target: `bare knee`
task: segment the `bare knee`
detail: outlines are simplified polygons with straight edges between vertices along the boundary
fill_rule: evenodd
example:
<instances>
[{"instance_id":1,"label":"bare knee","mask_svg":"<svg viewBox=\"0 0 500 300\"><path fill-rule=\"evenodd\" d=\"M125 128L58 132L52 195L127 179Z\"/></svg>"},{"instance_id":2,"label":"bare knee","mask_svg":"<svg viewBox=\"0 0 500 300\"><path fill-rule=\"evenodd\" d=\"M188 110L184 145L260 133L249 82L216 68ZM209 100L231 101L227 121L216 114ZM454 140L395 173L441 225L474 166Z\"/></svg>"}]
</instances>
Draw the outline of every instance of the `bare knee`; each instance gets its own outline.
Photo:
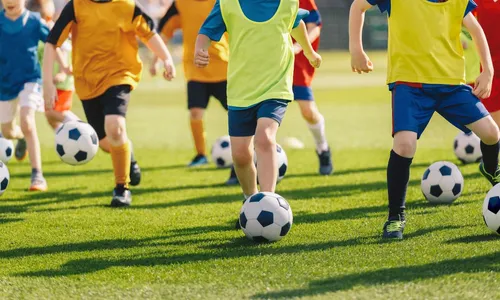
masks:
<instances>
[{"instance_id":1,"label":"bare knee","mask_svg":"<svg viewBox=\"0 0 500 300\"><path fill-rule=\"evenodd\" d=\"M254 146L255 144L255 150L258 152L267 152L274 151L272 150L276 148L276 143L272 136L266 132L262 132L261 134L257 134L255 137Z\"/></svg>"},{"instance_id":2,"label":"bare knee","mask_svg":"<svg viewBox=\"0 0 500 300\"><path fill-rule=\"evenodd\" d=\"M494 144L498 142L500 138L500 134L499 129L493 118L489 117L481 120L477 122L472 124L469 127L481 140L484 143L490 145Z\"/></svg>"},{"instance_id":3,"label":"bare knee","mask_svg":"<svg viewBox=\"0 0 500 300\"><path fill-rule=\"evenodd\" d=\"M232 152L233 162L236 166L245 166L249 164L253 163L253 156L251 152L248 148L243 148L237 149L232 148Z\"/></svg>"},{"instance_id":4,"label":"bare knee","mask_svg":"<svg viewBox=\"0 0 500 300\"><path fill-rule=\"evenodd\" d=\"M126 142L127 138L125 122L124 118L120 116L116 116L107 116L105 122L105 129L106 135L112 145L116 143L122 144Z\"/></svg>"},{"instance_id":5,"label":"bare knee","mask_svg":"<svg viewBox=\"0 0 500 300\"><path fill-rule=\"evenodd\" d=\"M192 108L189 110L190 114L190 119L193 120L202 120L203 118L205 109L201 108Z\"/></svg>"},{"instance_id":6,"label":"bare knee","mask_svg":"<svg viewBox=\"0 0 500 300\"><path fill-rule=\"evenodd\" d=\"M399 155L403 157L410 158L414 157L416 151L417 143L417 134L413 132L404 131L402 132L398 132L394 137L394 143L393 150Z\"/></svg>"}]
</instances>

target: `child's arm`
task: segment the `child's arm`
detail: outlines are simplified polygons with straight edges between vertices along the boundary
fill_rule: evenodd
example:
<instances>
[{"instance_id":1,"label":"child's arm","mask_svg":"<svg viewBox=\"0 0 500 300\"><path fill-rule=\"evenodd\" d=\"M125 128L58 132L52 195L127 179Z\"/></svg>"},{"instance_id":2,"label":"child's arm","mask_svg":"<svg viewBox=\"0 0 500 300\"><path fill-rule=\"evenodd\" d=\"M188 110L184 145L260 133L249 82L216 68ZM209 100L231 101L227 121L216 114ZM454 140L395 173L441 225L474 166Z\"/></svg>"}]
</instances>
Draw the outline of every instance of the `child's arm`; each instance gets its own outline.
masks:
<instances>
[{"instance_id":1,"label":"child's arm","mask_svg":"<svg viewBox=\"0 0 500 300\"><path fill-rule=\"evenodd\" d=\"M54 63L56 59L56 47L52 44L46 42L44 52L42 69L43 87L43 91L45 106L45 111L52 111L54 106L55 101L57 96L56 89L53 80L54 77L53 70Z\"/></svg>"},{"instance_id":2,"label":"child's arm","mask_svg":"<svg viewBox=\"0 0 500 300\"><path fill-rule=\"evenodd\" d=\"M366 1L368 0L354 0L351 6L349 20L349 48L351 56L351 67L353 72L362 73L367 73L373 71L373 65L369 58L364 51L362 43L362 31L364 23L365 11L373 6Z\"/></svg>"},{"instance_id":3,"label":"child's arm","mask_svg":"<svg viewBox=\"0 0 500 300\"><path fill-rule=\"evenodd\" d=\"M302 48L306 57L309 61L312 66L316 68L320 67L322 60L321 56L314 50L308 37L306 26L304 22L300 20L300 24L292 30L291 35Z\"/></svg>"},{"instance_id":4,"label":"child's arm","mask_svg":"<svg viewBox=\"0 0 500 300\"><path fill-rule=\"evenodd\" d=\"M165 14L160 20L159 22L157 31L166 46L170 40L174 34L176 30L181 29L182 26L180 17L175 0L168 9ZM157 72L157 65L159 58L154 54L149 70L151 75L155 76Z\"/></svg>"},{"instance_id":5,"label":"child's arm","mask_svg":"<svg viewBox=\"0 0 500 300\"><path fill-rule=\"evenodd\" d=\"M208 36L203 34L199 34L197 37L195 47L195 56L194 63L197 67L202 68L208 66L209 62L209 57L208 48L209 48L211 44L211 40Z\"/></svg>"},{"instance_id":6,"label":"child's arm","mask_svg":"<svg viewBox=\"0 0 500 300\"><path fill-rule=\"evenodd\" d=\"M487 41L486 37L483 30L478 22L471 12L463 19L463 24L469 32L478 50L478 54L479 54L483 71L476 80L475 85L473 92L476 96L483 99L489 97L491 93L492 81L493 81L494 71L490 50Z\"/></svg>"},{"instance_id":7,"label":"child's arm","mask_svg":"<svg viewBox=\"0 0 500 300\"><path fill-rule=\"evenodd\" d=\"M195 47L195 51L194 64L198 67L202 68L208 66L209 62L209 55L208 50L211 44L211 41L220 41L220 40L226 31L226 26L223 19L221 11L220 6L219 0L217 0L211 12L205 21L200 30L196 42Z\"/></svg>"},{"instance_id":8,"label":"child's arm","mask_svg":"<svg viewBox=\"0 0 500 300\"><path fill-rule=\"evenodd\" d=\"M307 15L302 19L306 25L307 30L309 39L312 45L320 36L321 32L321 16L315 3L314 0L310 0L308 1L301 2L302 8L307 11ZM297 42L294 45L295 54L299 54L303 50Z\"/></svg>"}]
</instances>

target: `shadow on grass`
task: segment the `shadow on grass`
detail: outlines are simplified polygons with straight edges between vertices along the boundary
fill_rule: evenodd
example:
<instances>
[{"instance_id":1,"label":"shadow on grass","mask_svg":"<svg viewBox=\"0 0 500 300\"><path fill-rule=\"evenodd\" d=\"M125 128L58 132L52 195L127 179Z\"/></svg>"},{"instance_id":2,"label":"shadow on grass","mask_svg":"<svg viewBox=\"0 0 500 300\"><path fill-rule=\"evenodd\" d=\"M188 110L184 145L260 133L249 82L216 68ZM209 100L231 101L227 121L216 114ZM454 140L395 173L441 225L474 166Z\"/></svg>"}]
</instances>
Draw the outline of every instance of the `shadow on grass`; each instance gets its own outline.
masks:
<instances>
[{"instance_id":1,"label":"shadow on grass","mask_svg":"<svg viewBox=\"0 0 500 300\"><path fill-rule=\"evenodd\" d=\"M468 258L447 260L439 262L416 266L407 266L383 269L379 270L334 277L323 280L314 281L310 282L307 288L288 290L258 294L253 297L255 299L283 299L299 297L308 297L320 295L331 292L345 291L357 286L362 286L367 287L386 284L404 283L429 279L460 273L499 272L500 268L498 262L500 258L500 252L496 252L491 254Z\"/></svg>"},{"instance_id":2,"label":"shadow on grass","mask_svg":"<svg viewBox=\"0 0 500 300\"><path fill-rule=\"evenodd\" d=\"M9 223L22 221L25 219L17 218L4 218L0 217L0 225Z\"/></svg>"},{"instance_id":3,"label":"shadow on grass","mask_svg":"<svg viewBox=\"0 0 500 300\"><path fill-rule=\"evenodd\" d=\"M487 233L489 234L484 234L467 236L447 241L447 243L453 244L468 243L488 242L491 241L500 241L500 236L493 233Z\"/></svg>"}]
</instances>

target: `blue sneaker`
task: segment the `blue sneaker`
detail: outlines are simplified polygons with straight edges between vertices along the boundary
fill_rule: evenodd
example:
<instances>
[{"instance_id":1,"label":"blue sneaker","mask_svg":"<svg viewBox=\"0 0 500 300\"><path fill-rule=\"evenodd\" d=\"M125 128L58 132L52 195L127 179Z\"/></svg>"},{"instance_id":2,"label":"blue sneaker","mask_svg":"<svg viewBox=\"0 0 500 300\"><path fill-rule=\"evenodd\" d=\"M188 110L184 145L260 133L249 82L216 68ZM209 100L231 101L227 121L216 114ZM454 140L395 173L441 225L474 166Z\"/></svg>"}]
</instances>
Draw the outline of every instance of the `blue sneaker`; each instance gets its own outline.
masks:
<instances>
[{"instance_id":1,"label":"blue sneaker","mask_svg":"<svg viewBox=\"0 0 500 300\"><path fill-rule=\"evenodd\" d=\"M319 171L320 175L330 175L332 174L334 170L332 161L330 148L328 148L328 150L321 152L322 153L317 152L320 164Z\"/></svg>"},{"instance_id":2,"label":"blue sneaker","mask_svg":"<svg viewBox=\"0 0 500 300\"><path fill-rule=\"evenodd\" d=\"M191 162L191 163L188 164L188 167L196 167L208 164L209 163L207 157L204 155L199 154L195 156Z\"/></svg>"},{"instance_id":3,"label":"blue sneaker","mask_svg":"<svg viewBox=\"0 0 500 300\"><path fill-rule=\"evenodd\" d=\"M383 233L383 238L386 239L403 239L403 232L405 228L406 222L405 220L401 220L401 218L397 219L389 220L384 224Z\"/></svg>"},{"instance_id":4,"label":"blue sneaker","mask_svg":"<svg viewBox=\"0 0 500 300\"><path fill-rule=\"evenodd\" d=\"M494 186L499 183L500 183L500 167L497 166L497 168L494 174L489 174L485 169L484 164L482 161L479 166L479 170L482 175Z\"/></svg>"}]
</instances>

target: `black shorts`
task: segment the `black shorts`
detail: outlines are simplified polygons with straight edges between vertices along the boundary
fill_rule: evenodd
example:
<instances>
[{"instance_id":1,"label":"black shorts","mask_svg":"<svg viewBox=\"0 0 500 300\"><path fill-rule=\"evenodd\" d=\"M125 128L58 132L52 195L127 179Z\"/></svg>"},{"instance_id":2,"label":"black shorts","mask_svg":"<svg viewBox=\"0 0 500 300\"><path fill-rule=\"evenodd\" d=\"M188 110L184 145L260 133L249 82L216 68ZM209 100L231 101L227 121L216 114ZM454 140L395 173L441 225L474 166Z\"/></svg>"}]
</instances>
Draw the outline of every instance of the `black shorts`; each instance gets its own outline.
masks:
<instances>
[{"instance_id":1,"label":"black shorts","mask_svg":"<svg viewBox=\"0 0 500 300\"><path fill-rule=\"evenodd\" d=\"M128 104L130 99L131 85L118 85L110 88L101 95L92 99L82 100L83 108L88 122L95 130L100 140L106 137L105 128L105 116L110 115L119 115L125 117L127 112Z\"/></svg>"},{"instance_id":2,"label":"black shorts","mask_svg":"<svg viewBox=\"0 0 500 300\"><path fill-rule=\"evenodd\" d=\"M211 96L215 97L219 101L223 107L227 110L227 81L220 82L214 83L206 83L194 81L190 81L187 83L188 105L188 109L195 108L201 108L206 109L208 105Z\"/></svg>"}]
</instances>

